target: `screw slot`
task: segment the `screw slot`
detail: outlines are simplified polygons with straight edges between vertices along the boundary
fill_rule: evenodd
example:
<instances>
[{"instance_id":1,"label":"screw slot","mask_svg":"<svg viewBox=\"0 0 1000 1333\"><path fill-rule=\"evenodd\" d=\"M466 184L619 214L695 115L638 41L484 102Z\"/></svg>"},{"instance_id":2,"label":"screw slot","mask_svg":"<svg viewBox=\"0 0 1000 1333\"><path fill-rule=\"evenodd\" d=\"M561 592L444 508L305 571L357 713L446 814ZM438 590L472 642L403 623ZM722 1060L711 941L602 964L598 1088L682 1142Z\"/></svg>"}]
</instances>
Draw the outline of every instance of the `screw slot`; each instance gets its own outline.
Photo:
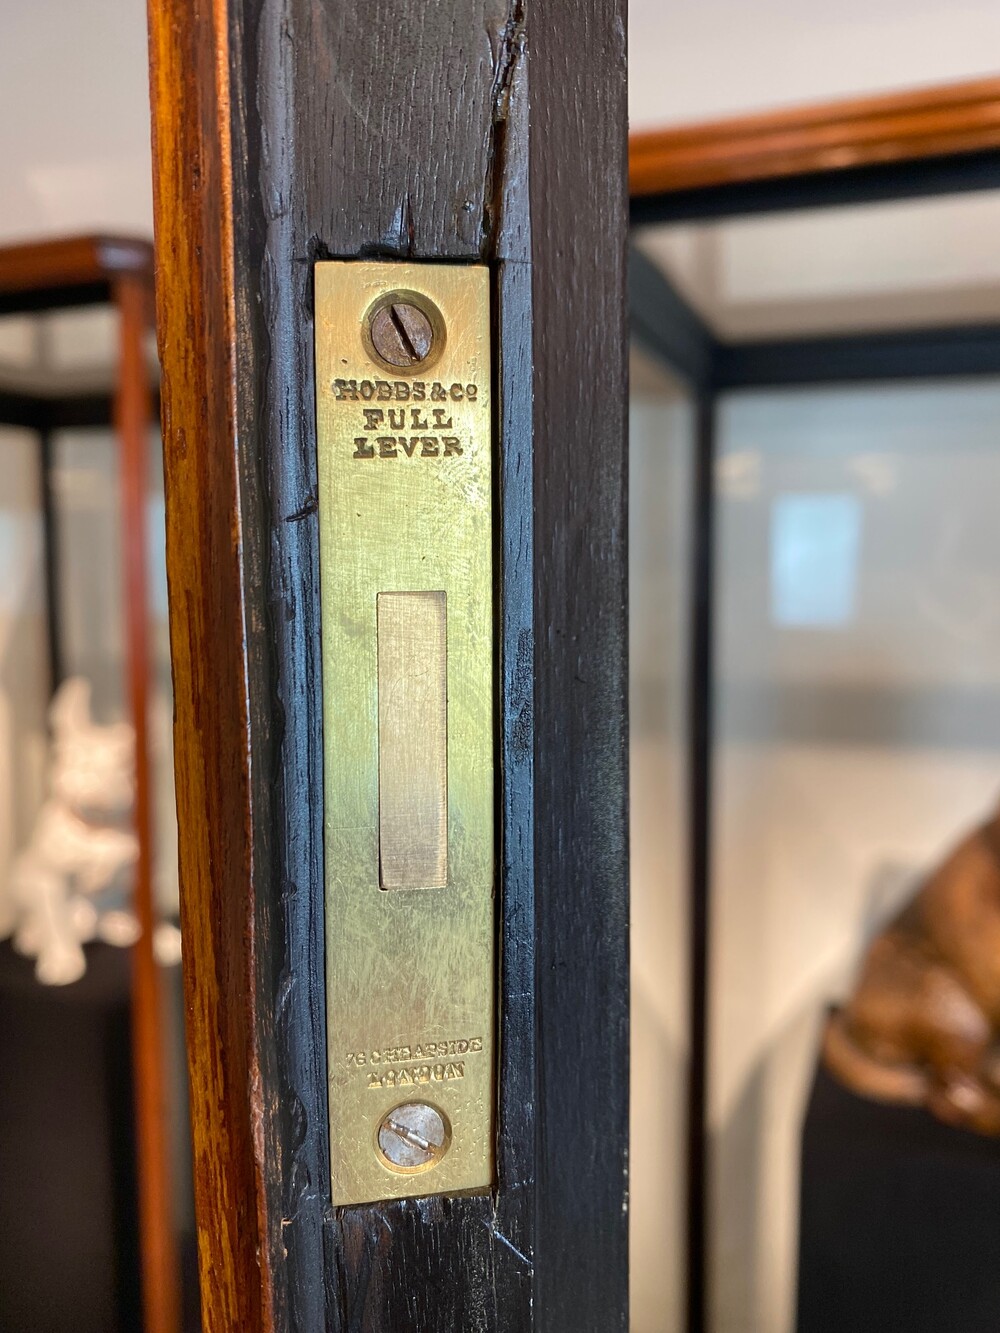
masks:
<instances>
[{"instance_id":1,"label":"screw slot","mask_svg":"<svg viewBox=\"0 0 1000 1333\"><path fill-rule=\"evenodd\" d=\"M415 304L401 299L388 302L378 307L371 317L369 331L372 345L378 356L389 365L403 369L423 363L430 355L434 341L434 329L428 316Z\"/></svg>"},{"instance_id":2,"label":"screw slot","mask_svg":"<svg viewBox=\"0 0 1000 1333\"><path fill-rule=\"evenodd\" d=\"M429 1170L439 1162L450 1146L451 1132L446 1117L434 1107L424 1103L408 1103L395 1108L383 1118L377 1133L378 1151L385 1164L395 1171L413 1173Z\"/></svg>"}]
</instances>

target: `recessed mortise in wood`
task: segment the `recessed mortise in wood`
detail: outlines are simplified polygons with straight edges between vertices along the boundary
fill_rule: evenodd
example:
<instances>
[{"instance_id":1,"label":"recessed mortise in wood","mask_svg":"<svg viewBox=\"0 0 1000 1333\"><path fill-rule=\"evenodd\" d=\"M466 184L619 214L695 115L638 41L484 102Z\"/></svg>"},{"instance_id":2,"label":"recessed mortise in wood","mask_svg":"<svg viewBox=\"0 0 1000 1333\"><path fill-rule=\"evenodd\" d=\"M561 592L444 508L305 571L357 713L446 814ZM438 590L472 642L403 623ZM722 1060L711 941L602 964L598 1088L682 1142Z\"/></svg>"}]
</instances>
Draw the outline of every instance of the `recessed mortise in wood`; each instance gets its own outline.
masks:
<instances>
[{"instance_id":1,"label":"recessed mortise in wood","mask_svg":"<svg viewBox=\"0 0 1000 1333\"><path fill-rule=\"evenodd\" d=\"M379 784L379 882L382 889L433 888L447 885L447 599L445 591L382 592L377 597Z\"/></svg>"}]
</instances>

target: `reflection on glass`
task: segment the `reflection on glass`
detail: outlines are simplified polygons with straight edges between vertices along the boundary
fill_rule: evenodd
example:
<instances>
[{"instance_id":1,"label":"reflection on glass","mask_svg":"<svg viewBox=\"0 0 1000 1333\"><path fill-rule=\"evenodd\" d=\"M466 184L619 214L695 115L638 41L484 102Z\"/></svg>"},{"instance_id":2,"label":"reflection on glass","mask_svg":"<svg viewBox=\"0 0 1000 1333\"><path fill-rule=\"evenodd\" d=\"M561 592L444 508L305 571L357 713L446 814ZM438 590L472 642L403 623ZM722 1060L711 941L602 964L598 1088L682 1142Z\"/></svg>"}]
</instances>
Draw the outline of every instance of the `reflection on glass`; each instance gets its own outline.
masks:
<instances>
[{"instance_id":1,"label":"reflection on glass","mask_svg":"<svg viewBox=\"0 0 1000 1333\"><path fill-rule=\"evenodd\" d=\"M632 1333L656 1333L680 1327L683 1312L685 1071L688 1057L686 993L687 979L685 720L689 518L694 412L680 387L638 354L633 354L629 457L630 486L631 966L631 1129L633 1153L641 1153L642 1169L633 1171L630 1189L630 1292Z\"/></svg>"},{"instance_id":2,"label":"reflection on glass","mask_svg":"<svg viewBox=\"0 0 1000 1333\"><path fill-rule=\"evenodd\" d=\"M712 1323L715 1333L790 1333L794 1327L799 1143L826 1005L847 993L866 940L912 893L923 872L979 817L986 818L1000 790L1000 532L995 517L1000 481L1000 383L981 382L738 394L723 399L719 415L715 820L711 959ZM749 456L756 456L753 486L745 484Z\"/></svg>"},{"instance_id":3,"label":"reflection on glass","mask_svg":"<svg viewBox=\"0 0 1000 1333\"><path fill-rule=\"evenodd\" d=\"M0 1290L5 1311L25 1294L11 1289L10 1273L25 1273L24 1290L36 1295L37 1236L44 1230L48 1256L63 1268L64 1293L81 1253L93 1260L73 1292L85 1313L102 1300L129 1324L138 1300L138 1238L132 1225L136 1186L128 1025L129 957L89 939L126 946L136 934L131 908L134 838L131 831L134 751L126 693L119 443L109 426L0 431L4 463L0 499L0 919L4 1015L21 1015L5 1025L3 1124L34 1096L44 1113L33 1117L30 1130L44 1146L27 1179L16 1154L4 1156L3 1177L25 1255L11 1251ZM192 1251L194 1227L179 961L178 905L161 451L158 431L150 429L147 503L149 632L153 674L148 722L152 765L154 888L160 921L154 940L161 981L174 1215L181 1245ZM106 307L84 307L66 312L0 319L0 384L12 395L43 396L59 402L100 404L112 391L118 357L116 316ZM64 924L59 958L26 937L39 900L52 909L50 924ZM17 867L29 863L53 875L34 875L31 901ZM54 714L48 710L54 677L67 679ZM23 969L36 974L60 990L23 985ZM47 1196L60 1207L38 1211L23 1201ZM74 1232L77 1207L86 1210L86 1235Z\"/></svg>"},{"instance_id":4,"label":"reflection on glass","mask_svg":"<svg viewBox=\"0 0 1000 1333\"><path fill-rule=\"evenodd\" d=\"M855 496L840 494L789 494L776 497L771 507L771 614L775 624L789 626L838 626L850 619L853 613L858 554L861 531L861 504Z\"/></svg>"},{"instance_id":5,"label":"reflection on glass","mask_svg":"<svg viewBox=\"0 0 1000 1333\"><path fill-rule=\"evenodd\" d=\"M1000 221L1000 191L984 190L962 195L802 210L643 230L637 241L721 336L735 339L965 323L997 318L1000 307L1000 253L995 240Z\"/></svg>"}]
</instances>

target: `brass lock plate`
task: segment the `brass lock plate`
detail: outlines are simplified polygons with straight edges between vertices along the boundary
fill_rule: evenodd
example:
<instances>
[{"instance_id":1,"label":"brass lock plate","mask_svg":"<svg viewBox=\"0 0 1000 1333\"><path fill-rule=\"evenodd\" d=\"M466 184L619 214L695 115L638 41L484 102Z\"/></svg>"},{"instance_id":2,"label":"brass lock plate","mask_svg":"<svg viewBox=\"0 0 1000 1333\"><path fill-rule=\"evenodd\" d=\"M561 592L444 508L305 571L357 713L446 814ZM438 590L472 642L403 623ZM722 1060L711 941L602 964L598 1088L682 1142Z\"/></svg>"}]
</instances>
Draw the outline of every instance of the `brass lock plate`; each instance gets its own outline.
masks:
<instances>
[{"instance_id":1,"label":"brass lock plate","mask_svg":"<svg viewBox=\"0 0 1000 1333\"><path fill-rule=\"evenodd\" d=\"M492 543L492 416L488 270L472 266L331 260L315 267L315 333L323 657L326 958L332 1196L335 1205L489 1188L493 1178L494 1066L494 673Z\"/></svg>"}]
</instances>

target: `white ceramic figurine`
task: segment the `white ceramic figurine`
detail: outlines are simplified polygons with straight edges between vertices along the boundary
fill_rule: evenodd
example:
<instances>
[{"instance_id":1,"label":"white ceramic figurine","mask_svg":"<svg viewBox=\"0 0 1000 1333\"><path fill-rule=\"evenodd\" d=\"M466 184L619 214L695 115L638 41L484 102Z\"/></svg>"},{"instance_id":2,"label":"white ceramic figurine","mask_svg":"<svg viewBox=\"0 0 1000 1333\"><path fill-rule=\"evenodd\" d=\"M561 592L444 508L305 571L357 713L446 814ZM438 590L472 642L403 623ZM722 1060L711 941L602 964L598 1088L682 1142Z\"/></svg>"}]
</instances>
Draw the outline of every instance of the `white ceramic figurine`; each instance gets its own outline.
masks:
<instances>
[{"instance_id":1,"label":"white ceramic figurine","mask_svg":"<svg viewBox=\"0 0 1000 1333\"><path fill-rule=\"evenodd\" d=\"M128 822L134 799L134 729L127 723L99 726L92 721L90 682L76 676L65 681L54 696L49 713L52 731L48 795L40 811L29 844L15 859L11 871L5 922L0 920L0 936L13 933L15 948L36 960L36 976L46 984L67 984L79 979L87 968L82 943L95 938L120 946L135 943L139 925L126 903L131 877L125 874L138 858L138 841Z\"/></svg>"}]
</instances>

